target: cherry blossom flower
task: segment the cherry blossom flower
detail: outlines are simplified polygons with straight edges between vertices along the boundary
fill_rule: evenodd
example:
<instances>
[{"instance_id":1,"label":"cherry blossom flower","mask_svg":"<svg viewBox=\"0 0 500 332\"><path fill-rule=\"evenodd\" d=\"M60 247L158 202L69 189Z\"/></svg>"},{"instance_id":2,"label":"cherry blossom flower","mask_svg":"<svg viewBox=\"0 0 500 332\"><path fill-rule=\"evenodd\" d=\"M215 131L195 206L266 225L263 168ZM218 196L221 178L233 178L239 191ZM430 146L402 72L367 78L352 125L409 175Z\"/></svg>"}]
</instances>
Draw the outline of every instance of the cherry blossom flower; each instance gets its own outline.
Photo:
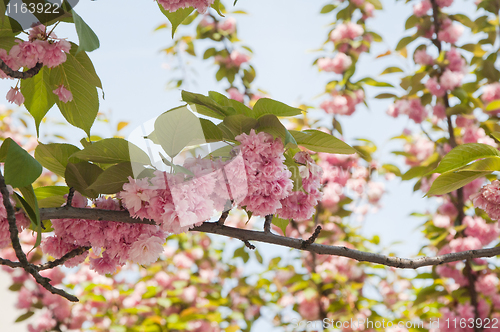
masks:
<instances>
[{"instance_id":1,"label":"cherry blossom flower","mask_svg":"<svg viewBox=\"0 0 500 332\"><path fill-rule=\"evenodd\" d=\"M71 92L64 87L64 85L60 85L57 89L53 90L53 93L57 95L60 101L66 103L73 100L73 96Z\"/></svg>"},{"instance_id":2,"label":"cherry blossom flower","mask_svg":"<svg viewBox=\"0 0 500 332\"><path fill-rule=\"evenodd\" d=\"M20 106L24 103L25 99L19 88L15 87L17 88L11 88L8 92L6 96L7 101L11 103L13 103L19 106Z\"/></svg>"}]
</instances>

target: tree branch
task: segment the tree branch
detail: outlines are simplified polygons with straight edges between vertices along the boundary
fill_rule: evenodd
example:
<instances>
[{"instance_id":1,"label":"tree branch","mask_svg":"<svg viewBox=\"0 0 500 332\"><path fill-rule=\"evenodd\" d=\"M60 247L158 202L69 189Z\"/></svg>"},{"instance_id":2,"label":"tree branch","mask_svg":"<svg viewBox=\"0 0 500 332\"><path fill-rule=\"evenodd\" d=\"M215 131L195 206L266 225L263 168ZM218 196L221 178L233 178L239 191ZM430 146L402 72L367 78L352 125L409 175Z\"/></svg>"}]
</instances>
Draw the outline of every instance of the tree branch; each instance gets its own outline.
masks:
<instances>
[{"instance_id":1,"label":"tree branch","mask_svg":"<svg viewBox=\"0 0 500 332\"><path fill-rule=\"evenodd\" d=\"M426 266L432 266L452 262L484 257L491 257L500 255L500 247L466 251L431 257L405 258L394 257L351 249L341 246L331 246L313 243L303 250L302 248L304 240L286 237L277 235L270 232L241 229L218 224L217 222L205 222L201 225L190 230L221 235L238 239L244 241L255 241L283 246L291 248L308 251L313 253L346 257L360 261L374 263L399 268L415 269ZM83 208L65 207L63 208L44 208L40 209L41 219L61 219L68 218L102 220L130 223L155 224L154 221L146 219L142 220L133 218L129 216L127 211L115 211Z\"/></svg>"},{"instance_id":2,"label":"tree branch","mask_svg":"<svg viewBox=\"0 0 500 332\"><path fill-rule=\"evenodd\" d=\"M19 71L15 71L10 68L4 61L0 59L0 70L2 70L7 76L18 79L25 79L30 78L34 76L39 73L39 72L43 66L43 64L42 63L38 63L32 68L28 70L23 72Z\"/></svg>"}]
</instances>

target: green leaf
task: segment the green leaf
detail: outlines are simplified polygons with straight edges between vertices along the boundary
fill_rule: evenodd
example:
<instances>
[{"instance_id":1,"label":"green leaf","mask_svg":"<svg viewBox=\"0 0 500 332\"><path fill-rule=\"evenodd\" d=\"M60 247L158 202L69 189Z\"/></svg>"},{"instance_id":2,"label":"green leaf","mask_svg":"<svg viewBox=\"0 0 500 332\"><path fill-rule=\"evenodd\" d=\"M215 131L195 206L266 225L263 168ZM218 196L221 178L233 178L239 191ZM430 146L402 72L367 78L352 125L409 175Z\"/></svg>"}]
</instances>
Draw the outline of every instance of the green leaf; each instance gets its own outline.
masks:
<instances>
[{"instance_id":1,"label":"green leaf","mask_svg":"<svg viewBox=\"0 0 500 332\"><path fill-rule=\"evenodd\" d=\"M272 114L281 117L285 117L299 115L303 113L299 108L292 107L278 101L267 98L260 98L256 103L253 108L253 117L258 118L263 115L268 114Z\"/></svg>"},{"instance_id":2,"label":"green leaf","mask_svg":"<svg viewBox=\"0 0 500 332\"><path fill-rule=\"evenodd\" d=\"M377 81L372 78L368 77L357 82L360 83L364 83L371 86L382 87L394 87L392 84L384 82Z\"/></svg>"},{"instance_id":3,"label":"green leaf","mask_svg":"<svg viewBox=\"0 0 500 332\"><path fill-rule=\"evenodd\" d=\"M310 130L300 131L290 130L290 132L295 139L298 145L299 145L316 152L322 152L340 154L351 154L356 153L356 150L344 142L337 138L333 136L318 130Z\"/></svg>"},{"instance_id":4,"label":"green leaf","mask_svg":"<svg viewBox=\"0 0 500 332\"><path fill-rule=\"evenodd\" d=\"M404 72L401 68L393 66L394 67L389 67L384 70L380 75L383 75L393 73L400 72Z\"/></svg>"},{"instance_id":5,"label":"green leaf","mask_svg":"<svg viewBox=\"0 0 500 332\"><path fill-rule=\"evenodd\" d=\"M377 99L383 99L392 98L396 98L398 97L394 94L388 93L382 93L374 97Z\"/></svg>"},{"instance_id":6,"label":"green leaf","mask_svg":"<svg viewBox=\"0 0 500 332\"><path fill-rule=\"evenodd\" d=\"M396 51L400 51L401 50L405 47L415 39L413 36L406 36L408 37L403 37L398 43L395 49Z\"/></svg>"},{"instance_id":7,"label":"green leaf","mask_svg":"<svg viewBox=\"0 0 500 332\"><path fill-rule=\"evenodd\" d=\"M93 143L82 150L75 153L71 156L81 160L90 161L97 163L114 164L114 163L129 162L139 163L145 165L150 164L150 160L147 154L133 143L121 138L106 138Z\"/></svg>"},{"instance_id":8,"label":"green leaf","mask_svg":"<svg viewBox=\"0 0 500 332\"><path fill-rule=\"evenodd\" d=\"M272 224L273 224L279 227L282 231L284 236L286 236L286 227L288 226L289 222L289 220L284 219L280 218L275 215L274 217L273 215Z\"/></svg>"},{"instance_id":9,"label":"green leaf","mask_svg":"<svg viewBox=\"0 0 500 332\"><path fill-rule=\"evenodd\" d=\"M37 132L37 136L39 136L39 127L42 120L46 114L52 107L56 103L57 97L52 91L57 87L51 84L50 81L51 69L44 66L37 75L21 81L21 91L25 98L24 104L28 112L34 117Z\"/></svg>"},{"instance_id":10,"label":"green leaf","mask_svg":"<svg viewBox=\"0 0 500 332\"><path fill-rule=\"evenodd\" d=\"M75 188L75 190L86 196L90 198L97 198L99 193L94 190L88 189L91 184L96 181L99 176L103 171L101 168L94 164L86 162L82 162L78 163L68 163L65 174L65 179L68 186Z\"/></svg>"},{"instance_id":11,"label":"green leaf","mask_svg":"<svg viewBox=\"0 0 500 332\"><path fill-rule=\"evenodd\" d=\"M58 175L64 177L65 172L67 164L69 160L72 155L81 150L75 146L70 144L60 143L55 143L45 144L39 143L35 150L35 159L39 161L43 167L44 167Z\"/></svg>"},{"instance_id":12,"label":"green leaf","mask_svg":"<svg viewBox=\"0 0 500 332\"><path fill-rule=\"evenodd\" d=\"M215 142L222 141L223 139L223 133L219 127L212 122L208 120L200 118L199 119L203 132L206 142Z\"/></svg>"},{"instance_id":13,"label":"green leaf","mask_svg":"<svg viewBox=\"0 0 500 332\"><path fill-rule=\"evenodd\" d=\"M485 144L477 143L470 143L457 146L444 156L439 165L432 173L443 173L460 168L477 159L495 156L500 156L500 152L495 148L491 146Z\"/></svg>"},{"instance_id":14,"label":"green leaf","mask_svg":"<svg viewBox=\"0 0 500 332\"><path fill-rule=\"evenodd\" d=\"M42 165L36 160L25 150L21 147L13 140L10 138L6 138L0 148L0 162L4 162L4 173L5 183L10 185L15 188L22 188L30 185L39 177L42 172Z\"/></svg>"},{"instance_id":15,"label":"green leaf","mask_svg":"<svg viewBox=\"0 0 500 332\"><path fill-rule=\"evenodd\" d=\"M33 311L29 311L19 316L15 321L17 324L17 322L21 322L29 318L34 315L34 312Z\"/></svg>"},{"instance_id":16,"label":"green leaf","mask_svg":"<svg viewBox=\"0 0 500 332\"><path fill-rule=\"evenodd\" d=\"M184 91L181 92L182 100L186 102L190 105L194 112L211 117L223 120L226 116L234 114L234 113L229 112L216 102L210 98L203 95Z\"/></svg>"},{"instance_id":17,"label":"green leaf","mask_svg":"<svg viewBox=\"0 0 500 332\"><path fill-rule=\"evenodd\" d=\"M245 250L245 246L243 246L235 250L233 258L234 257L240 257L242 258L244 263L246 263L249 259L250 258L249 253Z\"/></svg>"},{"instance_id":18,"label":"green leaf","mask_svg":"<svg viewBox=\"0 0 500 332\"><path fill-rule=\"evenodd\" d=\"M195 115L185 106L180 106L182 107L175 108L164 113L157 118L154 125L155 134L165 152L172 158L173 158L185 147L189 145L196 145L206 143L203 130L199 118Z\"/></svg>"},{"instance_id":19,"label":"green leaf","mask_svg":"<svg viewBox=\"0 0 500 332\"><path fill-rule=\"evenodd\" d=\"M492 172L464 171L459 172L448 172L440 175L433 183L426 196L438 195L442 195L458 189L478 178L483 177Z\"/></svg>"},{"instance_id":20,"label":"green leaf","mask_svg":"<svg viewBox=\"0 0 500 332\"><path fill-rule=\"evenodd\" d=\"M489 171L491 172L500 170L500 158L499 156L496 156L492 157L488 157L477 161L457 170L458 171L460 172L465 171Z\"/></svg>"},{"instance_id":21,"label":"green leaf","mask_svg":"<svg viewBox=\"0 0 500 332\"><path fill-rule=\"evenodd\" d=\"M500 109L500 99L498 99L491 102L487 105L485 110L488 111L494 111Z\"/></svg>"},{"instance_id":22,"label":"green leaf","mask_svg":"<svg viewBox=\"0 0 500 332\"><path fill-rule=\"evenodd\" d=\"M69 193L69 188L66 186L46 186L44 187L39 187L34 189L34 192L38 201L38 205L40 208L55 207L59 207L64 204L66 200L63 196Z\"/></svg>"},{"instance_id":23,"label":"green leaf","mask_svg":"<svg viewBox=\"0 0 500 332\"><path fill-rule=\"evenodd\" d=\"M71 64L77 72L83 78L89 83L101 89L102 89L102 84L100 79L96 72L92 62L86 52L82 51L78 52L78 45L71 43L72 47L71 46L70 52L67 56Z\"/></svg>"},{"instance_id":24,"label":"green leaf","mask_svg":"<svg viewBox=\"0 0 500 332\"><path fill-rule=\"evenodd\" d=\"M489 134L496 139L496 140L500 142L500 132L493 132Z\"/></svg>"},{"instance_id":25,"label":"green leaf","mask_svg":"<svg viewBox=\"0 0 500 332\"><path fill-rule=\"evenodd\" d=\"M173 13L165 10L161 4L158 4L159 7L161 11L168 19L172 25L172 39L174 36L174 34L178 26L193 12L194 8L190 7L186 8L181 8L174 12Z\"/></svg>"},{"instance_id":26,"label":"green leaf","mask_svg":"<svg viewBox=\"0 0 500 332\"><path fill-rule=\"evenodd\" d=\"M325 14L330 12L334 10L336 7L336 5L332 4L328 4L326 5L322 8L320 12L321 14Z\"/></svg>"},{"instance_id":27,"label":"green leaf","mask_svg":"<svg viewBox=\"0 0 500 332\"><path fill-rule=\"evenodd\" d=\"M73 94L73 100L65 103L57 99L56 102L62 114L69 123L83 130L90 136L90 129L97 115L99 107L99 101L97 92L95 82L89 81L88 77L88 68L84 68L77 57L70 53L67 56L66 62L52 69L51 78L51 83L58 86L62 84ZM76 45L72 43L72 51ZM82 75L82 71L86 73L86 75ZM82 51L79 55L84 53Z\"/></svg>"},{"instance_id":28,"label":"green leaf","mask_svg":"<svg viewBox=\"0 0 500 332\"><path fill-rule=\"evenodd\" d=\"M96 49L100 46L99 40L97 36L94 32L78 14L73 10L71 10L76 30L79 40L79 46L76 53L83 51L90 52Z\"/></svg>"},{"instance_id":29,"label":"green leaf","mask_svg":"<svg viewBox=\"0 0 500 332\"><path fill-rule=\"evenodd\" d=\"M242 114L238 114L236 115L231 115L224 118L223 123L226 127L230 129L235 136L244 133L249 134L251 129L258 127L258 121L255 119L249 117Z\"/></svg>"},{"instance_id":30,"label":"green leaf","mask_svg":"<svg viewBox=\"0 0 500 332\"><path fill-rule=\"evenodd\" d=\"M93 190L101 194L113 194L123 190L123 184L128 182L128 176L134 177L134 173L130 162L123 162L116 165L114 165L104 170L97 178L87 189L89 190Z\"/></svg>"}]
</instances>

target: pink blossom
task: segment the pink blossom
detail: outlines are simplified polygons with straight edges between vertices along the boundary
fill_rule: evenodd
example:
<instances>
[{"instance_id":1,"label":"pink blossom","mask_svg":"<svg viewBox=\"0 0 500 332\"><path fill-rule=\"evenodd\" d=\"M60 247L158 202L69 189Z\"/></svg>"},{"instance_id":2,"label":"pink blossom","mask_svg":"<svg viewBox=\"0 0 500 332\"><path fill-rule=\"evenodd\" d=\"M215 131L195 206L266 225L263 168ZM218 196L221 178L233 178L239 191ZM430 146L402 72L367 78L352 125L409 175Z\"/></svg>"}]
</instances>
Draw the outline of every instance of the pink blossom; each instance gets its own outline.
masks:
<instances>
[{"instance_id":1,"label":"pink blossom","mask_svg":"<svg viewBox=\"0 0 500 332\"><path fill-rule=\"evenodd\" d=\"M337 26L330 34L330 39L335 43L340 41L344 39L354 39L362 35L364 31L363 27L361 25L351 22L346 22L348 23L344 23L337 25Z\"/></svg>"},{"instance_id":2,"label":"pink blossom","mask_svg":"<svg viewBox=\"0 0 500 332\"><path fill-rule=\"evenodd\" d=\"M413 6L413 12L415 16L420 17L424 16L432 7L432 5L429 0L424 0L419 3Z\"/></svg>"},{"instance_id":3,"label":"pink blossom","mask_svg":"<svg viewBox=\"0 0 500 332\"><path fill-rule=\"evenodd\" d=\"M445 228L450 227L452 223L452 221L450 217L445 215L440 215L438 214L434 217L433 222L436 227Z\"/></svg>"},{"instance_id":4,"label":"pink blossom","mask_svg":"<svg viewBox=\"0 0 500 332\"><path fill-rule=\"evenodd\" d=\"M181 8L192 7L196 9L201 13L205 13L209 7L213 4L214 0L157 0L160 5L167 11L174 12Z\"/></svg>"},{"instance_id":5,"label":"pink blossom","mask_svg":"<svg viewBox=\"0 0 500 332\"><path fill-rule=\"evenodd\" d=\"M44 44L45 46L45 54L43 60L43 64L49 68L53 68L65 62L67 58L66 53L69 53L71 45L68 41L64 40L60 40Z\"/></svg>"},{"instance_id":6,"label":"pink blossom","mask_svg":"<svg viewBox=\"0 0 500 332\"><path fill-rule=\"evenodd\" d=\"M319 68L324 71L329 72L334 72L338 74L342 74L345 70L351 66L352 62L351 58L344 53L338 53L333 59L329 58L320 58L317 63Z\"/></svg>"},{"instance_id":7,"label":"pink blossom","mask_svg":"<svg viewBox=\"0 0 500 332\"><path fill-rule=\"evenodd\" d=\"M466 72L466 63L465 59L461 56L460 52L454 47L453 47L447 52L446 53L446 58L449 62L447 69L452 70L450 71L464 73Z\"/></svg>"},{"instance_id":8,"label":"pink blossom","mask_svg":"<svg viewBox=\"0 0 500 332\"><path fill-rule=\"evenodd\" d=\"M417 50L414 55L415 63L425 66L434 64L434 60L432 56L427 53L425 49L420 49L422 50Z\"/></svg>"},{"instance_id":9,"label":"pink blossom","mask_svg":"<svg viewBox=\"0 0 500 332\"><path fill-rule=\"evenodd\" d=\"M238 51L235 50L231 52L229 59L231 60L231 64L236 67L239 67L244 63L248 62L250 58L249 56Z\"/></svg>"},{"instance_id":10,"label":"pink blossom","mask_svg":"<svg viewBox=\"0 0 500 332\"><path fill-rule=\"evenodd\" d=\"M440 103L437 103L433 108L433 113L436 118L441 119L445 119L446 117L446 109L444 105Z\"/></svg>"},{"instance_id":11,"label":"pink blossom","mask_svg":"<svg viewBox=\"0 0 500 332\"><path fill-rule=\"evenodd\" d=\"M363 102L364 96L363 90L356 90L354 96L348 95L349 94L342 95L338 95L336 91L331 100L327 100L321 103L320 106L326 113L332 114L347 115L351 115L355 112L355 108L357 104Z\"/></svg>"},{"instance_id":12,"label":"pink blossom","mask_svg":"<svg viewBox=\"0 0 500 332\"><path fill-rule=\"evenodd\" d=\"M490 274L482 275L478 278L475 284L476 291L485 295L489 296L493 295L497 293L498 289L499 280L496 275L495 275L491 273Z\"/></svg>"},{"instance_id":13,"label":"pink blossom","mask_svg":"<svg viewBox=\"0 0 500 332\"><path fill-rule=\"evenodd\" d=\"M457 24L453 24L451 20L448 18L443 21L441 27L441 31L438 32L438 40L440 41L447 42L453 44L457 42L459 38L462 34L464 30L463 26Z\"/></svg>"},{"instance_id":14,"label":"pink blossom","mask_svg":"<svg viewBox=\"0 0 500 332\"><path fill-rule=\"evenodd\" d=\"M305 319L309 321L313 321L319 319L320 309L318 301L316 298L314 298L308 299L304 298L300 301L298 309L299 313L303 319Z\"/></svg>"},{"instance_id":15,"label":"pink blossom","mask_svg":"<svg viewBox=\"0 0 500 332\"><path fill-rule=\"evenodd\" d=\"M472 217L467 215L463 220L463 224L468 226L465 230L466 235L478 238L483 245L487 245L497 238L500 234L500 228L498 223L488 224L485 220L480 217L476 216Z\"/></svg>"},{"instance_id":16,"label":"pink blossom","mask_svg":"<svg viewBox=\"0 0 500 332\"><path fill-rule=\"evenodd\" d=\"M20 67L17 62L15 58L14 58L10 55L8 55L6 50L2 49L0 49L0 57L5 64L10 68L15 71L19 70ZM5 78L11 78L2 71L0 70L0 78L4 79Z\"/></svg>"},{"instance_id":17,"label":"pink blossom","mask_svg":"<svg viewBox=\"0 0 500 332\"><path fill-rule=\"evenodd\" d=\"M26 41L17 40L18 45L14 45L9 52L9 55L17 61L19 67L31 68L35 66L38 62L42 62L44 58L45 54L45 50L47 42L46 41L36 40L32 42Z\"/></svg>"},{"instance_id":18,"label":"pink blossom","mask_svg":"<svg viewBox=\"0 0 500 332\"><path fill-rule=\"evenodd\" d=\"M488 215L491 219L496 220L500 220L500 181L496 180L489 184L484 186L479 192L472 195L470 197L475 207L483 209Z\"/></svg>"},{"instance_id":19,"label":"pink blossom","mask_svg":"<svg viewBox=\"0 0 500 332\"><path fill-rule=\"evenodd\" d=\"M240 93L238 89L233 87L227 90L230 98L243 103L244 101L244 95Z\"/></svg>"},{"instance_id":20,"label":"pink blossom","mask_svg":"<svg viewBox=\"0 0 500 332\"><path fill-rule=\"evenodd\" d=\"M283 144L279 138L274 140L272 136L263 132L256 134L252 128L250 135L244 134L239 135L235 138L241 143L238 149L242 154L244 161L248 186L248 194L240 204L241 206L245 206L256 215L264 216L270 214L274 214L281 206L280 200L284 199L290 194L293 187L290 172L283 163L284 158L283 156L284 148Z\"/></svg>"},{"instance_id":21,"label":"pink blossom","mask_svg":"<svg viewBox=\"0 0 500 332\"><path fill-rule=\"evenodd\" d=\"M73 96L71 92L64 87L64 85L60 85L57 89L53 90L53 93L57 95L60 101L66 103L73 100Z\"/></svg>"},{"instance_id":22,"label":"pink blossom","mask_svg":"<svg viewBox=\"0 0 500 332\"><path fill-rule=\"evenodd\" d=\"M500 99L500 85L499 81L494 83L485 85L483 88L483 95L482 93L481 98L485 103L489 103L495 100Z\"/></svg>"},{"instance_id":23,"label":"pink blossom","mask_svg":"<svg viewBox=\"0 0 500 332\"><path fill-rule=\"evenodd\" d=\"M7 101L11 103L13 103L19 106L20 106L24 103L25 99L19 88L15 87L17 88L11 88L8 92L6 96Z\"/></svg>"},{"instance_id":24,"label":"pink blossom","mask_svg":"<svg viewBox=\"0 0 500 332\"><path fill-rule=\"evenodd\" d=\"M452 90L460 86L463 78L463 74L460 72L454 72L448 69L441 75L441 76L439 80L441 87L445 90Z\"/></svg>"},{"instance_id":25,"label":"pink blossom","mask_svg":"<svg viewBox=\"0 0 500 332\"><path fill-rule=\"evenodd\" d=\"M158 258L160 254L163 250L164 239L154 236L150 236L146 234L142 234L132 245L130 249L129 259L134 262L143 265L147 265L155 262Z\"/></svg>"},{"instance_id":26,"label":"pink blossom","mask_svg":"<svg viewBox=\"0 0 500 332\"><path fill-rule=\"evenodd\" d=\"M441 8L448 7L452 5L454 0L436 0L437 5Z\"/></svg>"},{"instance_id":27,"label":"pink blossom","mask_svg":"<svg viewBox=\"0 0 500 332\"><path fill-rule=\"evenodd\" d=\"M97 257L99 258L90 258L90 268L98 273L102 275L109 274L114 274L116 271L117 265L114 261L107 258L101 257Z\"/></svg>"},{"instance_id":28,"label":"pink blossom","mask_svg":"<svg viewBox=\"0 0 500 332\"><path fill-rule=\"evenodd\" d=\"M435 77L431 77L426 81L425 86L430 92L432 94L438 97L442 97L445 95L446 91L444 88L439 85L437 80Z\"/></svg>"},{"instance_id":29,"label":"pink blossom","mask_svg":"<svg viewBox=\"0 0 500 332\"><path fill-rule=\"evenodd\" d=\"M236 30L236 19L232 17L229 17L229 18L222 22L217 25L219 32L224 33L229 35L234 33Z\"/></svg>"}]
</instances>

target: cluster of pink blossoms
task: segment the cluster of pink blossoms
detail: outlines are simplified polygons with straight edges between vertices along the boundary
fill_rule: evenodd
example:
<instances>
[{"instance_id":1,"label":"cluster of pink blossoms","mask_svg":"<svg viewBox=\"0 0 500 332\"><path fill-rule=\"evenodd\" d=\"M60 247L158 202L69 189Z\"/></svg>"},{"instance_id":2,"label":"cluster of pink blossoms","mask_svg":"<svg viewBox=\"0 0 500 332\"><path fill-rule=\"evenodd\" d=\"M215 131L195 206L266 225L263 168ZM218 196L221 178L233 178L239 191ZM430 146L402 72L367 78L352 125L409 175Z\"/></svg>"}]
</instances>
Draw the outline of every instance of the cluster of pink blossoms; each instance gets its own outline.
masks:
<instances>
[{"instance_id":1,"label":"cluster of pink blossoms","mask_svg":"<svg viewBox=\"0 0 500 332\"><path fill-rule=\"evenodd\" d=\"M174 12L181 8L192 7L196 9L201 13L205 13L210 6L214 3L214 0L157 0L160 5L167 11Z\"/></svg>"},{"instance_id":2,"label":"cluster of pink blossoms","mask_svg":"<svg viewBox=\"0 0 500 332\"><path fill-rule=\"evenodd\" d=\"M28 41L17 40L18 44L13 46L8 53L5 49L0 49L0 57L5 64L15 71L21 68L28 69L34 67L37 63L41 63L49 68L53 68L65 62L67 58L66 53L69 53L71 46L69 42L64 39L59 39L52 33L48 36L44 25L39 24L30 29ZM11 89L7 94L7 100L20 106L24 101L24 97L17 87ZM58 88L53 91L59 98L62 102L67 102L72 100L72 94L62 84ZM0 70L0 78L10 78L4 72Z\"/></svg>"},{"instance_id":3,"label":"cluster of pink blossoms","mask_svg":"<svg viewBox=\"0 0 500 332\"><path fill-rule=\"evenodd\" d=\"M78 247L87 246L92 247L94 256L90 258L90 268L101 274L115 273L117 266L123 266L128 260L140 264L150 264L156 261L163 250L163 246L167 234L161 230L157 226L141 224L132 224L108 221L73 219L53 219L52 224L55 235L45 238L41 245L43 252L57 258ZM120 210L119 200L108 198L98 198L95 202L96 208L111 210ZM88 200L76 192L72 202L73 207L88 208ZM70 267L76 266L85 260L87 253L86 253L66 261L65 266Z\"/></svg>"},{"instance_id":4,"label":"cluster of pink blossoms","mask_svg":"<svg viewBox=\"0 0 500 332\"><path fill-rule=\"evenodd\" d=\"M321 185L321 180L323 173L323 171L321 167L317 165L307 152L301 151L294 156L295 161L300 164L299 169L299 173L302 179L302 187L303 191L294 191L287 197L281 201L282 207L277 212L280 217L284 219L293 219L298 221L302 221L310 219L316 210L316 206L318 202L322 198L322 194L319 189Z\"/></svg>"},{"instance_id":5,"label":"cluster of pink blossoms","mask_svg":"<svg viewBox=\"0 0 500 332\"><path fill-rule=\"evenodd\" d=\"M332 92L332 99L324 101L319 106L327 113L332 114L347 115L351 115L356 111L356 106L364 101L364 91L360 89L355 91L353 93L349 93L341 94L336 90Z\"/></svg>"},{"instance_id":6,"label":"cluster of pink blossoms","mask_svg":"<svg viewBox=\"0 0 500 332\"><path fill-rule=\"evenodd\" d=\"M333 72L337 74L341 74L352 65L352 61L350 57L344 53L339 53L333 58L322 58L318 59L317 64L320 70L328 72Z\"/></svg>"},{"instance_id":7,"label":"cluster of pink blossoms","mask_svg":"<svg viewBox=\"0 0 500 332\"><path fill-rule=\"evenodd\" d=\"M481 95L481 99L482 99L486 106L493 101L496 100L500 99L500 85L499 81L494 83L485 85L483 88L483 94ZM488 113L494 113L498 114L500 111L500 109L499 109L492 111Z\"/></svg>"},{"instance_id":8,"label":"cluster of pink blossoms","mask_svg":"<svg viewBox=\"0 0 500 332\"><path fill-rule=\"evenodd\" d=\"M409 99L411 100L402 99L398 100L392 105L390 105L387 111L387 114L395 118L403 114L407 115L411 119L416 123L420 123L427 117L428 113L426 109L421 103L420 98Z\"/></svg>"},{"instance_id":9,"label":"cluster of pink blossoms","mask_svg":"<svg viewBox=\"0 0 500 332\"><path fill-rule=\"evenodd\" d=\"M449 63L442 74L439 78L439 83L436 77L431 77L426 81L425 85L428 90L434 95L438 97L443 97L447 91L452 90L460 86L465 75L467 70L466 66L466 62L456 48L451 48L446 54L446 58Z\"/></svg>"},{"instance_id":10,"label":"cluster of pink blossoms","mask_svg":"<svg viewBox=\"0 0 500 332\"><path fill-rule=\"evenodd\" d=\"M215 63L220 64L222 64L229 68L233 67L238 68L244 63L248 62L251 58L249 56L234 49L228 57L223 57L219 55L215 56Z\"/></svg>"},{"instance_id":11,"label":"cluster of pink blossoms","mask_svg":"<svg viewBox=\"0 0 500 332\"><path fill-rule=\"evenodd\" d=\"M282 202L285 199L292 193L293 186L293 182L290 178L292 174L283 163L285 159L284 154L284 146L280 138L275 139L269 134L262 132L256 134L253 128L248 136L245 132L235 138L241 143L237 148L243 156L248 184L248 194L240 204L257 216L263 216L274 214L283 207Z\"/></svg>"},{"instance_id":12,"label":"cluster of pink blossoms","mask_svg":"<svg viewBox=\"0 0 500 332\"><path fill-rule=\"evenodd\" d=\"M226 162L197 158L187 158L183 166L193 174L192 178L183 173L171 174L155 170L155 176L150 180L129 178L129 183L124 184L123 189L119 194L123 204L134 218L147 218L156 221L163 230L170 233L181 233L213 217L214 210L219 211L225 210L226 205L238 204L246 195L248 190L243 157L240 155L232 160Z\"/></svg>"},{"instance_id":13,"label":"cluster of pink blossoms","mask_svg":"<svg viewBox=\"0 0 500 332\"><path fill-rule=\"evenodd\" d=\"M470 197L475 207L483 209L488 215L492 220L499 221L500 219L500 181L496 180L482 187L480 191L474 194Z\"/></svg>"},{"instance_id":14,"label":"cluster of pink blossoms","mask_svg":"<svg viewBox=\"0 0 500 332\"><path fill-rule=\"evenodd\" d=\"M337 43L343 40L350 40L354 39L363 35L364 31L363 27L360 25L352 22L348 22L337 25L335 29L330 33L330 40Z\"/></svg>"},{"instance_id":15,"label":"cluster of pink blossoms","mask_svg":"<svg viewBox=\"0 0 500 332\"><path fill-rule=\"evenodd\" d=\"M413 12L415 16L420 17L426 15L428 11L432 9L432 5L430 1L428 0L424 0L413 6ZM454 0L436 0L437 5L441 8L448 7L452 5Z\"/></svg>"}]
</instances>

